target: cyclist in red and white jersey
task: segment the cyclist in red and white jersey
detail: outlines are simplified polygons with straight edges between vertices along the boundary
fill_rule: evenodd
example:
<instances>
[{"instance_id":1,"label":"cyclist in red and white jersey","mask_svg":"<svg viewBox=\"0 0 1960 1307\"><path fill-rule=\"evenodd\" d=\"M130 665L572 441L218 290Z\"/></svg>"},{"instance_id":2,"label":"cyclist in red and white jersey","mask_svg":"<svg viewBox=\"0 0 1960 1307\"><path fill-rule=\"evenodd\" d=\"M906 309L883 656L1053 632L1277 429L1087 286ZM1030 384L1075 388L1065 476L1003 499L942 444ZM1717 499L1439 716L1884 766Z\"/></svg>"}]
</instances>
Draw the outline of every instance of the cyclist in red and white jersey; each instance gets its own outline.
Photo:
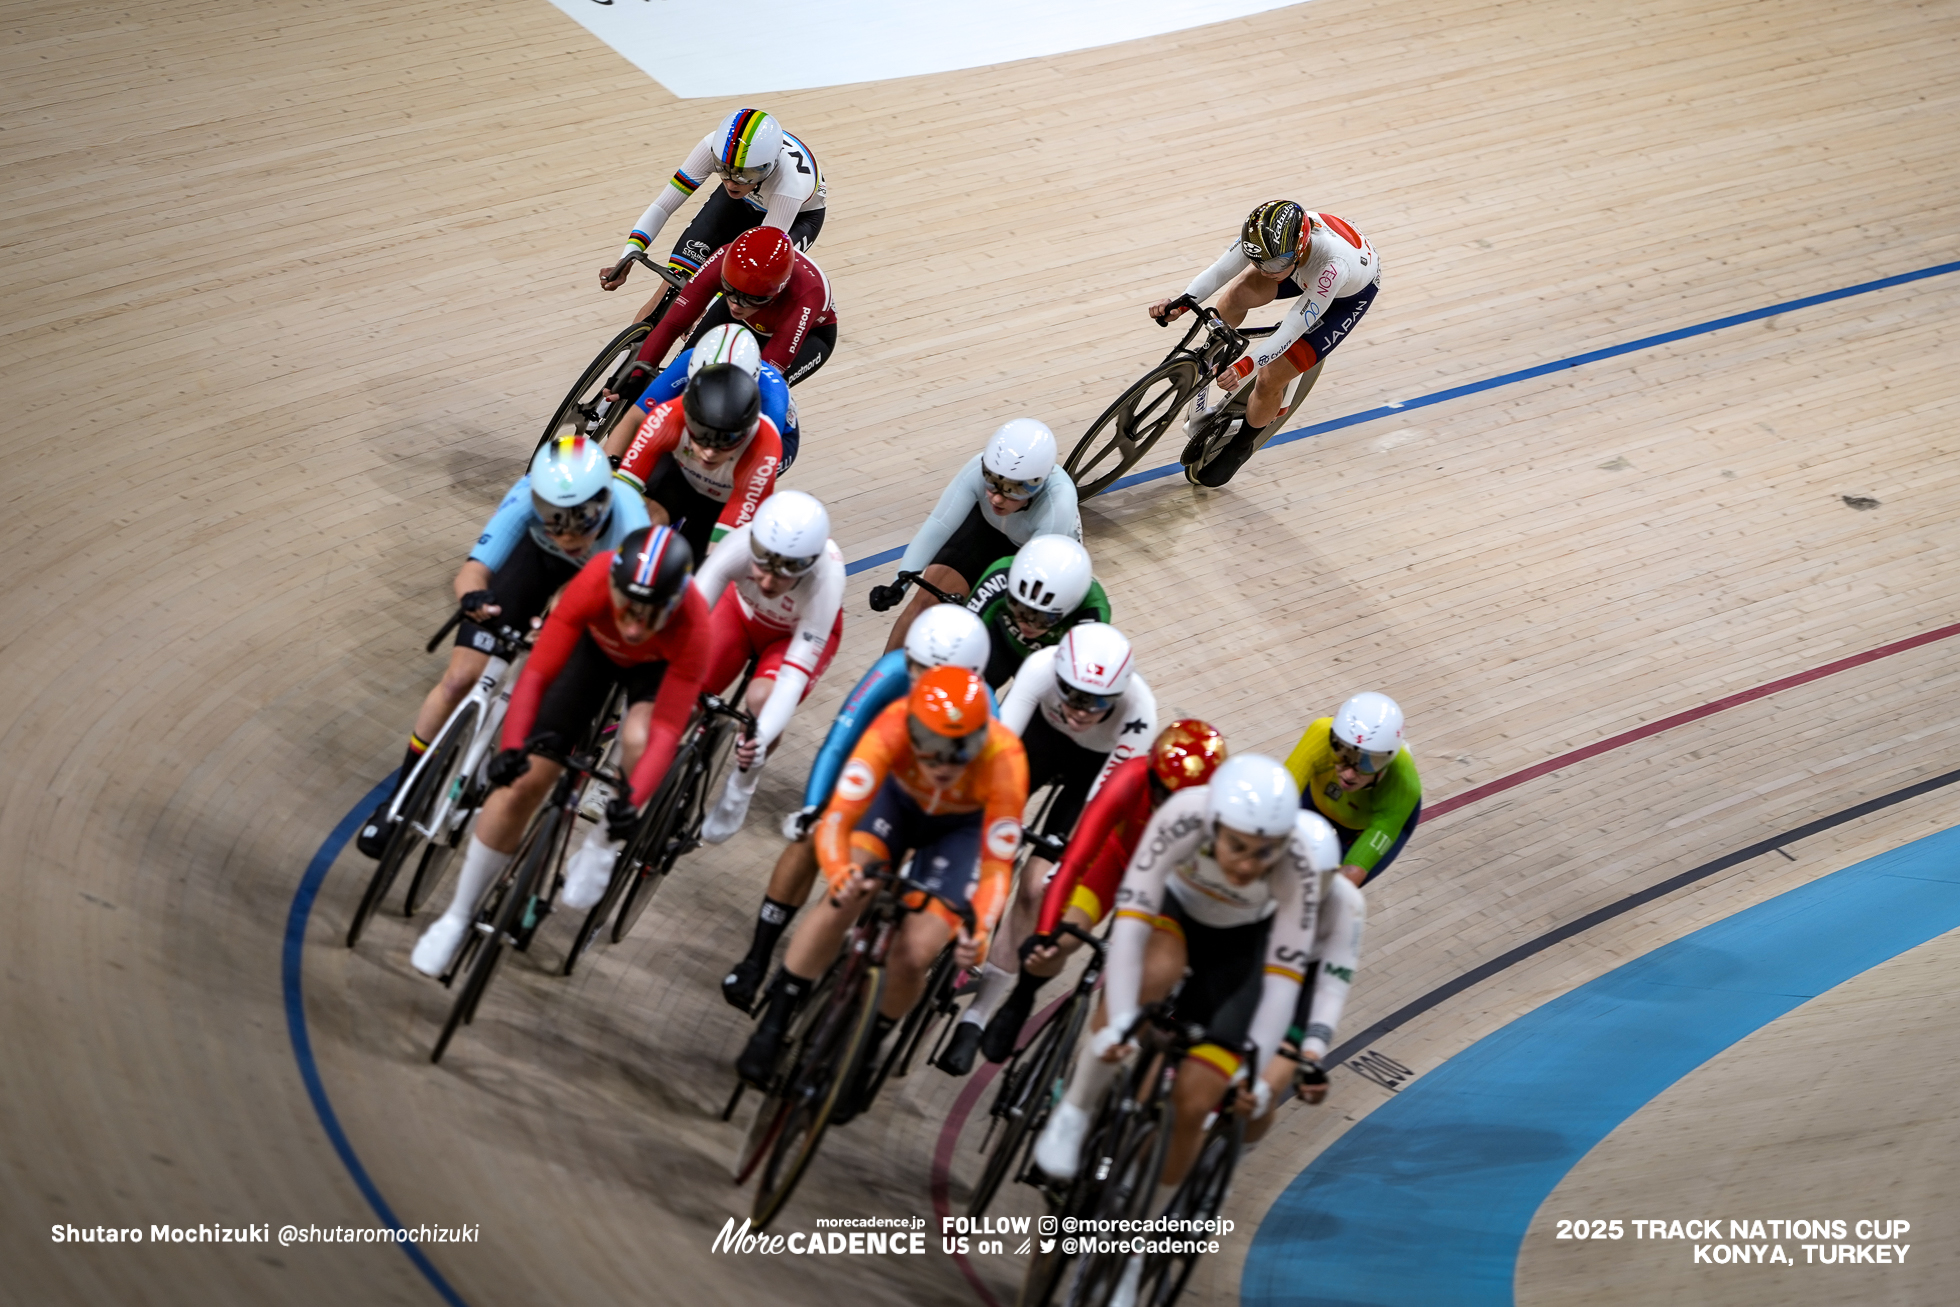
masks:
<instances>
[{"instance_id":1,"label":"cyclist in red and white jersey","mask_svg":"<svg viewBox=\"0 0 1960 1307\"><path fill-rule=\"evenodd\" d=\"M1289 411L1283 408L1287 386L1302 373L1312 373L1294 402L1310 390L1327 355L1357 326L1379 291L1380 259L1369 240L1340 217L1306 210L1294 201L1272 201L1261 205L1246 218L1239 240L1187 285L1184 294L1201 302L1223 289L1216 306L1222 319L1237 328L1249 311L1280 299L1296 299L1273 335L1251 342L1246 353L1216 379L1229 396L1257 372L1238 439L1203 469L1186 469L1201 484L1222 485L1276 428ZM1184 310L1166 299L1149 306L1149 314L1160 321L1175 320ZM1208 387L1199 392L1191 415L1194 422L1212 407Z\"/></svg>"},{"instance_id":2,"label":"cyclist in red and white jersey","mask_svg":"<svg viewBox=\"0 0 1960 1307\"><path fill-rule=\"evenodd\" d=\"M695 585L713 609L709 671L703 683L718 691L732 680L751 657L758 661L745 704L756 719L755 735L737 740L734 764L717 804L706 816L700 835L707 843L721 843L733 835L745 819L764 761L794 712L832 660L841 640L845 569L840 550L829 537L830 522L823 504L805 492L790 490L768 496L751 522L732 530L696 574Z\"/></svg>"},{"instance_id":3,"label":"cyclist in red and white jersey","mask_svg":"<svg viewBox=\"0 0 1960 1307\"><path fill-rule=\"evenodd\" d=\"M819 370L836 346L837 318L829 282L819 267L776 229L766 227L749 231L715 252L683 290L643 344L636 358L657 371L672 346L691 330L690 344L716 326L738 321L762 340L761 359L775 366L792 387Z\"/></svg>"},{"instance_id":4,"label":"cyclist in red and white jersey","mask_svg":"<svg viewBox=\"0 0 1960 1307\"><path fill-rule=\"evenodd\" d=\"M697 558L707 557L713 543L748 521L773 490L782 459L781 436L761 408L760 391L755 379L733 362L707 366L690 379L681 397L658 405L644 418L615 475L645 495L650 517L657 523L671 523L687 539Z\"/></svg>"},{"instance_id":5,"label":"cyclist in red and white jersey","mask_svg":"<svg viewBox=\"0 0 1960 1307\"><path fill-rule=\"evenodd\" d=\"M713 252L745 232L762 225L784 231L797 248L808 250L823 225L827 187L815 156L802 141L782 129L774 117L751 107L732 112L693 149L634 227L620 257L648 250L668 219L713 175L722 179L669 255L669 267L687 277L695 275ZM631 263L600 270L601 287L610 292L624 282ZM643 319L658 302L658 295L637 315Z\"/></svg>"}]
</instances>

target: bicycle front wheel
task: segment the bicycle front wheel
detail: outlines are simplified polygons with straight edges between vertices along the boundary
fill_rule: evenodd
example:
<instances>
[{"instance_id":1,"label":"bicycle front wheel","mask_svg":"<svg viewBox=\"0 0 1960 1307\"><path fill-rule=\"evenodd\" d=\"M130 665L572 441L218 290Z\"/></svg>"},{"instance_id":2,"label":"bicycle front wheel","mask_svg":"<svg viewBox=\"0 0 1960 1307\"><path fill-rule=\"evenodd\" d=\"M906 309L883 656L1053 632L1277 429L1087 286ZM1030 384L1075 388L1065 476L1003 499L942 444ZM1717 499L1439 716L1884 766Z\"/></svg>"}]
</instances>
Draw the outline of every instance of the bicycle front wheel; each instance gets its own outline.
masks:
<instances>
[{"instance_id":1,"label":"bicycle front wheel","mask_svg":"<svg viewBox=\"0 0 1960 1307\"><path fill-rule=\"evenodd\" d=\"M516 945L543 871L561 841L558 837L566 814L561 805L552 802L533 825L512 863L514 870L492 912L486 931L481 913L472 926L479 940L473 956L468 959L468 972L431 1054L431 1062L439 1062L460 1026L471 1022L507 947Z\"/></svg>"},{"instance_id":2,"label":"bicycle front wheel","mask_svg":"<svg viewBox=\"0 0 1960 1307\"><path fill-rule=\"evenodd\" d=\"M814 1156L835 1108L854 1080L859 1063L875 1052L871 1047L886 978L883 966L869 967L855 993L841 996L843 1003L831 1011L840 1018L828 1032L820 1028L809 1058L794 1072L784 1094L786 1112L763 1166L752 1214L753 1225L760 1230L781 1211Z\"/></svg>"},{"instance_id":3,"label":"bicycle front wheel","mask_svg":"<svg viewBox=\"0 0 1960 1307\"><path fill-rule=\"evenodd\" d=\"M590 363L558 407L539 440L537 449L561 435L580 435L601 442L637 400L639 395L620 393L617 399L607 401L604 392L611 389L617 393L638 350L652 329L651 322L636 322L619 333Z\"/></svg>"},{"instance_id":4,"label":"bicycle front wheel","mask_svg":"<svg viewBox=\"0 0 1960 1307\"><path fill-rule=\"evenodd\" d=\"M1078 498L1086 499L1106 490L1134 466L1178 419L1199 385L1201 378L1198 362L1188 357L1165 361L1131 386L1099 416L1072 450L1064 466L1077 488Z\"/></svg>"},{"instance_id":5,"label":"bicycle front wheel","mask_svg":"<svg viewBox=\"0 0 1960 1307\"><path fill-rule=\"evenodd\" d=\"M992 1109L999 1132L981 1177L969 1199L967 1214L974 1218L983 1214L1009 1173L1019 1173L1025 1163L1023 1157L1047 1119L1069 1067L1069 1059L1088 1011L1088 1004L1079 996L1072 997L1065 1008L1057 1012L1003 1073L1001 1088Z\"/></svg>"},{"instance_id":6,"label":"bicycle front wheel","mask_svg":"<svg viewBox=\"0 0 1960 1307\"><path fill-rule=\"evenodd\" d=\"M1188 1176L1171 1204L1170 1212L1198 1222L1213 1219L1223 1207L1243 1144L1245 1121L1236 1112L1223 1115L1205 1140ZM1171 1307L1185 1289L1200 1254L1193 1252L1162 1254L1152 1260L1138 1300L1154 1307Z\"/></svg>"}]
</instances>

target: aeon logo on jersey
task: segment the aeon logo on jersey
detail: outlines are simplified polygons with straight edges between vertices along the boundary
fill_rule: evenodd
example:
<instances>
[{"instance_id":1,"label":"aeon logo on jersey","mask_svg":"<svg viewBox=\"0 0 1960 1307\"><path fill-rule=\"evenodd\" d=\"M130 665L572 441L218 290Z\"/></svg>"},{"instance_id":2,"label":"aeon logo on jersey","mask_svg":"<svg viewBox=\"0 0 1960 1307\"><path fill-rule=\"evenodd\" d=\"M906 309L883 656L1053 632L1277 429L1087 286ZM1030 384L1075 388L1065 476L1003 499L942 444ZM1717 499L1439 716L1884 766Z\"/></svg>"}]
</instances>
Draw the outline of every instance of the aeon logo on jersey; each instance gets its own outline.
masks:
<instances>
[{"instance_id":1,"label":"aeon logo on jersey","mask_svg":"<svg viewBox=\"0 0 1960 1307\"><path fill-rule=\"evenodd\" d=\"M1316 283L1317 290L1324 292L1331 290L1338 280L1338 272L1334 265L1330 264L1322 271Z\"/></svg>"},{"instance_id":2,"label":"aeon logo on jersey","mask_svg":"<svg viewBox=\"0 0 1960 1307\"><path fill-rule=\"evenodd\" d=\"M1004 860L1012 858L1020 844L1021 824L1012 818L1003 818L996 821L988 830L986 840L988 852L994 857Z\"/></svg>"}]
</instances>

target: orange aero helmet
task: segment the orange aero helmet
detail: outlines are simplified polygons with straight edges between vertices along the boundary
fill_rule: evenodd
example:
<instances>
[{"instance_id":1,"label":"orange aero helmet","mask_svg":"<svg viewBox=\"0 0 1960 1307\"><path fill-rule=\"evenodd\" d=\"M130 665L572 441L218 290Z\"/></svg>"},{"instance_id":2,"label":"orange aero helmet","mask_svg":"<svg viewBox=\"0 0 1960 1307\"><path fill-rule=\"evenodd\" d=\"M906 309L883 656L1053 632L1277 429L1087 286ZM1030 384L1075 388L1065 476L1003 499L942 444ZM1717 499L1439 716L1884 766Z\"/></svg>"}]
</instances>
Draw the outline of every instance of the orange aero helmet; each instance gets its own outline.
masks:
<instances>
[{"instance_id":1,"label":"orange aero helmet","mask_svg":"<svg viewBox=\"0 0 1960 1307\"><path fill-rule=\"evenodd\" d=\"M915 752L935 761L969 761L984 743L990 715L985 685L979 675L966 668L950 664L932 668L922 674L911 690L908 701L910 738Z\"/></svg>"},{"instance_id":2,"label":"orange aero helmet","mask_svg":"<svg viewBox=\"0 0 1960 1307\"><path fill-rule=\"evenodd\" d=\"M1150 752L1150 766L1153 776L1169 791L1206 784L1226 756L1225 740L1216 729L1200 719L1179 719L1169 724L1156 738Z\"/></svg>"}]
</instances>

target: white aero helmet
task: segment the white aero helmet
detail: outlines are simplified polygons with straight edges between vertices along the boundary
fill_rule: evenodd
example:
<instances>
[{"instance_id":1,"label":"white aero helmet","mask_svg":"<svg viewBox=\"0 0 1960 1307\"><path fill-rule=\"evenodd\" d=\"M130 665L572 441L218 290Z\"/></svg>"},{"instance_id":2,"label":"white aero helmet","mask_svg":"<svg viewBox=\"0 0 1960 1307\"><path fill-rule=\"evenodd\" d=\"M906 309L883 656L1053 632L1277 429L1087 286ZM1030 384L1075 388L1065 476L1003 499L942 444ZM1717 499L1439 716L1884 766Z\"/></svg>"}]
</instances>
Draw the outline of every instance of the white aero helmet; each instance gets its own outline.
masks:
<instances>
[{"instance_id":1,"label":"white aero helmet","mask_svg":"<svg viewBox=\"0 0 1960 1307\"><path fill-rule=\"evenodd\" d=\"M991 436L982 456L983 469L1001 482L1018 484L1022 493L1009 495L1014 498L1029 497L1037 491L1055 467L1057 446L1053 433L1043 422L1029 418L1016 418L1002 425ZM998 493L1007 493L1002 486L994 486Z\"/></svg>"},{"instance_id":2,"label":"white aero helmet","mask_svg":"<svg viewBox=\"0 0 1960 1307\"><path fill-rule=\"evenodd\" d=\"M753 377L758 377L761 359L759 344L751 331L741 324L730 323L717 326L706 332L692 348L687 366L687 376L690 381L701 368L716 363L731 363Z\"/></svg>"},{"instance_id":3,"label":"white aero helmet","mask_svg":"<svg viewBox=\"0 0 1960 1307\"><path fill-rule=\"evenodd\" d=\"M1248 834L1269 837L1284 835L1294 829L1300 808L1300 795L1291 775L1279 761L1260 754L1238 754L1228 757L1213 774L1207 789L1207 813L1214 823Z\"/></svg>"},{"instance_id":4,"label":"white aero helmet","mask_svg":"<svg viewBox=\"0 0 1960 1307\"><path fill-rule=\"evenodd\" d=\"M741 108L728 115L719 125L712 140L715 157L713 171L746 184L758 184L768 176L778 163L784 142L783 131L771 115L752 108Z\"/></svg>"},{"instance_id":5,"label":"white aero helmet","mask_svg":"<svg viewBox=\"0 0 1960 1307\"><path fill-rule=\"evenodd\" d=\"M1403 746L1404 715L1398 705L1387 696L1378 692L1365 692L1348 699L1335 713L1332 720L1332 732L1336 739L1365 753L1392 755Z\"/></svg>"},{"instance_id":6,"label":"white aero helmet","mask_svg":"<svg viewBox=\"0 0 1960 1307\"><path fill-rule=\"evenodd\" d=\"M1116 628L1105 623L1091 622L1071 627L1057 646L1054 669L1066 697L1068 690L1073 689L1086 696L1112 700L1121 695L1129 683L1134 669L1131 643Z\"/></svg>"},{"instance_id":7,"label":"white aero helmet","mask_svg":"<svg viewBox=\"0 0 1960 1307\"><path fill-rule=\"evenodd\" d=\"M826 508L806 491L782 490L771 495L758 507L751 527L750 546L753 559L767 570L783 576L801 575L811 570L823 555L829 536L830 525Z\"/></svg>"},{"instance_id":8,"label":"white aero helmet","mask_svg":"<svg viewBox=\"0 0 1960 1307\"><path fill-rule=\"evenodd\" d=\"M1078 608L1087 596L1093 580L1091 561L1085 547L1070 537L1056 534L1034 536L1016 553L1008 575L1008 594L1016 601L1037 613L1062 617Z\"/></svg>"},{"instance_id":9,"label":"white aero helmet","mask_svg":"<svg viewBox=\"0 0 1960 1307\"><path fill-rule=\"evenodd\" d=\"M569 434L548 441L535 453L527 473L534 511L550 529L586 532L596 529L610 509L611 464L600 444L581 435Z\"/></svg>"},{"instance_id":10,"label":"white aero helmet","mask_svg":"<svg viewBox=\"0 0 1960 1307\"><path fill-rule=\"evenodd\" d=\"M958 605L936 604L920 614L908 631L904 645L907 658L926 667L949 665L961 667L983 675L989 656L990 644L984 625L977 615Z\"/></svg>"}]
</instances>

